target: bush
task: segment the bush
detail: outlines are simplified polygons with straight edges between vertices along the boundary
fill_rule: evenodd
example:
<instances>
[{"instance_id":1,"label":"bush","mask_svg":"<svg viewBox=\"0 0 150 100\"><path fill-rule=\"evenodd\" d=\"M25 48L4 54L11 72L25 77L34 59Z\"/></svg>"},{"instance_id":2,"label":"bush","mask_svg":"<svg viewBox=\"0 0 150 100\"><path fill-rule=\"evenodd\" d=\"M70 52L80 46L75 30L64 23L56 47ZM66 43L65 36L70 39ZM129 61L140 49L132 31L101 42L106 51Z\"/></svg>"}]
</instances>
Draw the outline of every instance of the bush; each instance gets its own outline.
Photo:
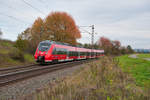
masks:
<instances>
[{"instance_id":1,"label":"bush","mask_svg":"<svg viewBox=\"0 0 150 100\"><path fill-rule=\"evenodd\" d=\"M0 54L0 64L2 64L6 62L5 59L8 57L4 54Z\"/></svg>"},{"instance_id":2,"label":"bush","mask_svg":"<svg viewBox=\"0 0 150 100\"><path fill-rule=\"evenodd\" d=\"M14 46L20 50L23 51L27 48L27 41L26 40L18 39L15 43L15 45Z\"/></svg>"},{"instance_id":3,"label":"bush","mask_svg":"<svg viewBox=\"0 0 150 100\"><path fill-rule=\"evenodd\" d=\"M21 51L26 53L33 54L34 54L37 46L34 46L31 41L25 40L23 40L19 38L15 43L14 46L15 47Z\"/></svg>"},{"instance_id":4,"label":"bush","mask_svg":"<svg viewBox=\"0 0 150 100\"><path fill-rule=\"evenodd\" d=\"M24 62L24 56L23 52L16 48L14 48L14 50L13 48L9 54L10 57L15 60L20 60L18 61Z\"/></svg>"}]
</instances>

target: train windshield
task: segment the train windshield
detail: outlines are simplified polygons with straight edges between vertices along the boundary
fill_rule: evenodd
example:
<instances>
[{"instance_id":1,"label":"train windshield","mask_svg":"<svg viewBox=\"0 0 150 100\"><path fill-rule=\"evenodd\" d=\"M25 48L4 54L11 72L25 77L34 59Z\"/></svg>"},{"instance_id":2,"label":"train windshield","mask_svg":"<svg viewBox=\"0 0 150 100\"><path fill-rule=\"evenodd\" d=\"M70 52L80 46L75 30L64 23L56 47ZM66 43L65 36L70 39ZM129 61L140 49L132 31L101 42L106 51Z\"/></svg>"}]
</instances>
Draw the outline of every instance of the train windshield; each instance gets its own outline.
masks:
<instances>
[{"instance_id":1,"label":"train windshield","mask_svg":"<svg viewBox=\"0 0 150 100\"><path fill-rule=\"evenodd\" d=\"M41 42L39 45L39 50L43 52L44 51L48 51L51 45L50 43L46 42Z\"/></svg>"}]
</instances>

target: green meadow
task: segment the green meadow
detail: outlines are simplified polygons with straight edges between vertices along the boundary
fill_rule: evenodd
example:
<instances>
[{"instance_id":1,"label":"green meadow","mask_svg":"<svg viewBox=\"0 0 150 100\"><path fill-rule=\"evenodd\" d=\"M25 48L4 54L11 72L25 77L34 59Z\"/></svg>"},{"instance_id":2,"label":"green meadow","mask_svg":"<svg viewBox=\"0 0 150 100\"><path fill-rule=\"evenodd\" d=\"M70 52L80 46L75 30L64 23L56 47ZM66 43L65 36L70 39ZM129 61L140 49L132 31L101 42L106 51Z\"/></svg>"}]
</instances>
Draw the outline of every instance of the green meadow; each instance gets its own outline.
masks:
<instances>
[{"instance_id":1,"label":"green meadow","mask_svg":"<svg viewBox=\"0 0 150 100\"><path fill-rule=\"evenodd\" d=\"M150 58L150 54L138 54L137 56L140 58Z\"/></svg>"},{"instance_id":2,"label":"green meadow","mask_svg":"<svg viewBox=\"0 0 150 100\"><path fill-rule=\"evenodd\" d=\"M148 88L150 88L150 61L145 60L142 58L146 58L150 57L149 54L140 54L136 56L139 58L131 58L127 56L129 55L126 55L118 57L119 61L119 64L123 70L123 71L129 73L134 79L135 77L136 83L137 85L142 87L145 88L143 87Z\"/></svg>"}]
</instances>

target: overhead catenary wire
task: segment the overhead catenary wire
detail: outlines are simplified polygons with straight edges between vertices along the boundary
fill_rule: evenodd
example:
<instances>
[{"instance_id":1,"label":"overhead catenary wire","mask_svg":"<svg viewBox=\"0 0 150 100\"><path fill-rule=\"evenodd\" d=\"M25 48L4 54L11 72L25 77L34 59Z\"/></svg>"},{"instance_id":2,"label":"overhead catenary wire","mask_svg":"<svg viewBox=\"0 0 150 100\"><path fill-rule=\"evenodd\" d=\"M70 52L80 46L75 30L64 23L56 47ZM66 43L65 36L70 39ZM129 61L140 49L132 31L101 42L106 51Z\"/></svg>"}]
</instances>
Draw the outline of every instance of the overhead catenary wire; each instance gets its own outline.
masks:
<instances>
[{"instance_id":1,"label":"overhead catenary wire","mask_svg":"<svg viewBox=\"0 0 150 100\"><path fill-rule=\"evenodd\" d=\"M91 35L91 43L92 47L91 52L92 52L94 41L94 33L95 35L94 28L95 30L94 25L90 25L92 26L78 26L79 28L84 27L91 27L92 28L92 32L89 32L85 30L83 30Z\"/></svg>"},{"instance_id":2,"label":"overhead catenary wire","mask_svg":"<svg viewBox=\"0 0 150 100\"><path fill-rule=\"evenodd\" d=\"M0 2L2 5L16 12L17 12L17 13L22 15L22 13L19 13L21 12L17 9L3 2Z\"/></svg>"},{"instance_id":3,"label":"overhead catenary wire","mask_svg":"<svg viewBox=\"0 0 150 100\"><path fill-rule=\"evenodd\" d=\"M47 1L40 0L36 0L43 5L45 9L49 9L49 7L48 3L46 3L49 1L45 2Z\"/></svg>"},{"instance_id":4,"label":"overhead catenary wire","mask_svg":"<svg viewBox=\"0 0 150 100\"><path fill-rule=\"evenodd\" d=\"M45 13L41 11L41 10L31 5L31 4L24 0L21 1L24 2L24 3L32 8L43 15L45 15Z\"/></svg>"},{"instance_id":5,"label":"overhead catenary wire","mask_svg":"<svg viewBox=\"0 0 150 100\"><path fill-rule=\"evenodd\" d=\"M83 32L82 31L85 31L84 32L85 33L89 33L90 34L92 33L88 31L80 27L78 27L82 30L81 32L82 34Z\"/></svg>"},{"instance_id":6,"label":"overhead catenary wire","mask_svg":"<svg viewBox=\"0 0 150 100\"><path fill-rule=\"evenodd\" d=\"M4 5L11 9L17 10L11 6L7 5L3 2L0 2L0 5L1 3L4 7Z\"/></svg>"},{"instance_id":7,"label":"overhead catenary wire","mask_svg":"<svg viewBox=\"0 0 150 100\"><path fill-rule=\"evenodd\" d=\"M40 0L36 0L39 1L41 3L42 3L44 2Z\"/></svg>"},{"instance_id":8,"label":"overhead catenary wire","mask_svg":"<svg viewBox=\"0 0 150 100\"><path fill-rule=\"evenodd\" d=\"M20 19L19 19L16 17L9 15L8 15L4 13L0 12L0 15L3 16L9 17L9 18L17 21L23 23L30 24L32 23L29 23Z\"/></svg>"}]
</instances>

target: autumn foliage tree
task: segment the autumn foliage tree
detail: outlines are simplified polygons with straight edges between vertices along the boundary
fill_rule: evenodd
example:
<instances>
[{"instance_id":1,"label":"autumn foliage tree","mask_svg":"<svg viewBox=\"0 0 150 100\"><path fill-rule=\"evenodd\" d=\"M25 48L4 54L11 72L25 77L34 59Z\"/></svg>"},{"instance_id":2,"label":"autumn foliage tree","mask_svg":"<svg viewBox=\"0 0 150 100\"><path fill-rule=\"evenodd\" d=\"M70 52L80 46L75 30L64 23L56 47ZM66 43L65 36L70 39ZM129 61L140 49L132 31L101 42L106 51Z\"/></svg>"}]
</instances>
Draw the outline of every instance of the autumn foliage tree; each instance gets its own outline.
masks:
<instances>
[{"instance_id":1,"label":"autumn foliage tree","mask_svg":"<svg viewBox=\"0 0 150 100\"><path fill-rule=\"evenodd\" d=\"M105 54L116 55L125 54L129 53L133 53L133 50L132 50L131 46L126 46L128 47L122 46L121 45L120 41L116 40L113 41L108 38L104 37L102 37L98 40L98 44L101 49L104 49L105 53Z\"/></svg>"},{"instance_id":2,"label":"autumn foliage tree","mask_svg":"<svg viewBox=\"0 0 150 100\"><path fill-rule=\"evenodd\" d=\"M98 43L100 47L100 48L104 49L106 54L110 54L113 47L113 45L111 41L110 39L109 41L109 39L105 37L101 37L98 41Z\"/></svg>"},{"instance_id":3,"label":"autumn foliage tree","mask_svg":"<svg viewBox=\"0 0 150 100\"><path fill-rule=\"evenodd\" d=\"M31 34L30 39L30 41L32 44L34 48L36 48L39 42L43 40L45 40L44 35L44 22L40 17L36 19L32 26L30 32L31 32L30 36Z\"/></svg>"},{"instance_id":4,"label":"autumn foliage tree","mask_svg":"<svg viewBox=\"0 0 150 100\"><path fill-rule=\"evenodd\" d=\"M113 44L112 51L111 52L116 55L120 54L120 49L121 45L120 41L116 40L114 41L112 41L112 46Z\"/></svg>"},{"instance_id":5,"label":"autumn foliage tree","mask_svg":"<svg viewBox=\"0 0 150 100\"><path fill-rule=\"evenodd\" d=\"M77 44L76 38L77 39L81 37L80 32L78 28L75 23L75 22L71 16L64 12L54 12L50 14L46 17L45 22L45 29L46 37L51 40L57 41L64 42L72 44Z\"/></svg>"},{"instance_id":6,"label":"autumn foliage tree","mask_svg":"<svg viewBox=\"0 0 150 100\"><path fill-rule=\"evenodd\" d=\"M35 50L40 41L45 40L50 40L62 42L69 43L74 45L78 43L77 42L76 40L81 37L80 31L79 30L75 23L75 22L71 16L64 12L52 12L44 19L38 17L33 24L32 27L28 28L18 36L19 41L22 40L26 40L30 41L28 42L32 49Z\"/></svg>"}]
</instances>

